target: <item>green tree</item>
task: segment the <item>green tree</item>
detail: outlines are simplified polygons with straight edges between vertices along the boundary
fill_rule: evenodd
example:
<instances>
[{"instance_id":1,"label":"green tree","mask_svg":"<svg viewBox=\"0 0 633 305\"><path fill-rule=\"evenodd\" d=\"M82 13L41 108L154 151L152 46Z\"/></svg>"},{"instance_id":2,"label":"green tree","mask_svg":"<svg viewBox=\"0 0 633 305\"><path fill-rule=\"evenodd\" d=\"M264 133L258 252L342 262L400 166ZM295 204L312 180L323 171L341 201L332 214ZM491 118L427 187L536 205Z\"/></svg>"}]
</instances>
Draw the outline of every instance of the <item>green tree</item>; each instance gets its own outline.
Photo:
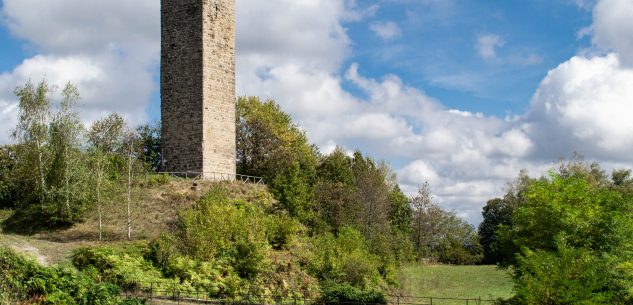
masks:
<instances>
[{"instance_id":1,"label":"green tree","mask_svg":"<svg viewBox=\"0 0 633 305\"><path fill-rule=\"evenodd\" d=\"M112 166L110 162L114 156L114 154L122 149L124 140L125 121L120 115L113 113L106 117L93 123L88 134L88 138L90 145L90 153L94 171L95 201L97 206L99 239L102 239L103 215L103 208L108 198L112 197L114 192L111 181L110 174Z\"/></svg>"},{"instance_id":2,"label":"green tree","mask_svg":"<svg viewBox=\"0 0 633 305\"><path fill-rule=\"evenodd\" d=\"M14 145L2 145L0 148L0 209L11 208L15 208L18 197L17 193L19 184L15 174L18 163L16 152L18 148Z\"/></svg>"},{"instance_id":3,"label":"green tree","mask_svg":"<svg viewBox=\"0 0 633 305\"><path fill-rule=\"evenodd\" d=\"M526 191L529 185L534 179L530 178L525 170L521 170L519 174L515 180L507 185L507 191L503 198L496 198L488 201L482 212L483 220L479 227L478 233L484 256L483 263L492 264L499 264L503 267L513 263L515 259L515 254L520 251L513 242L508 234L513 225L512 216L517 207L522 206L526 201Z\"/></svg>"},{"instance_id":4,"label":"green tree","mask_svg":"<svg viewBox=\"0 0 633 305\"><path fill-rule=\"evenodd\" d=\"M512 225L512 215L514 208L505 200L501 198L496 198L488 201L482 212L483 220L478 229L480 245L482 245L484 258L482 263L491 264L501 263L506 258L503 251L503 247L500 243L498 232L499 228L503 226L508 227Z\"/></svg>"},{"instance_id":5,"label":"green tree","mask_svg":"<svg viewBox=\"0 0 633 305\"><path fill-rule=\"evenodd\" d=\"M155 122L153 123L143 124L136 128L137 140L141 151L139 157L139 159L143 161L150 170L157 172L161 170L162 163L161 146L161 122Z\"/></svg>"},{"instance_id":6,"label":"green tree","mask_svg":"<svg viewBox=\"0 0 633 305\"><path fill-rule=\"evenodd\" d=\"M50 112L51 103L50 92L47 82L43 80L35 87L30 80L24 86L16 88L14 92L19 99L19 108L18 123L12 134L13 138L20 144L18 153L20 162L20 177L23 181L32 180L36 181L34 187L37 198L36 200L40 205L43 212L46 199L47 188L46 181L46 173L49 161L47 146L49 139L49 134L48 130L51 117Z\"/></svg>"},{"instance_id":7,"label":"green tree","mask_svg":"<svg viewBox=\"0 0 633 305\"><path fill-rule=\"evenodd\" d=\"M354 225L360 216L360 207L356 204L357 198L355 183L355 176L352 169L353 159L346 155L345 151L340 147L336 147L334 151L327 155L320 158L317 168L317 181L314 186L314 199L319 219L325 222L324 226L330 228L337 233L341 227L348 225Z\"/></svg>"},{"instance_id":8,"label":"green tree","mask_svg":"<svg viewBox=\"0 0 633 305\"><path fill-rule=\"evenodd\" d=\"M237 137L237 173L263 177L282 204L294 216L299 215L306 216L312 208L309 203L312 195L309 191L315 180L317 155L316 148L310 145L304 132L297 125L293 123L290 116L282 111L274 101L270 100L263 102L255 97L240 97L237 102L237 115L236 119Z\"/></svg>"},{"instance_id":9,"label":"green tree","mask_svg":"<svg viewBox=\"0 0 633 305\"><path fill-rule=\"evenodd\" d=\"M433 200L429 183L426 182L418 188L418 194L411 198L411 203L413 210L413 220L412 237L415 253L418 259L436 259L443 263L460 264L471 264L479 262L481 258L481 247L479 243L478 236L473 226L457 216L454 211L445 211Z\"/></svg>"},{"instance_id":10,"label":"green tree","mask_svg":"<svg viewBox=\"0 0 633 305\"><path fill-rule=\"evenodd\" d=\"M380 231L389 226L388 218L390 209L389 194L389 181L391 172L390 168L383 163L376 164L371 158L366 158L359 151L355 151L353 159L353 164L352 168L355 176L355 186L357 194L357 202L355 202L360 212L359 225L361 231L370 241L375 232Z\"/></svg>"},{"instance_id":11,"label":"green tree","mask_svg":"<svg viewBox=\"0 0 633 305\"><path fill-rule=\"evenodd\" d=\"M409 235L411 232L411 228L413 215L413 211L410 205L409 198L401 191L400 187L396 184L389 193L389 200L390 204L389 219L391 225L393 229L406 235Z\"/></svg>"},{"instance_id":12,"label":"green tree","mask_svg":"<svg viewBox=\"0 0 633 305\"><path fill-rule=\"evenodd\" d=\"M631 304L633 294L630 289L633 284L633 269L630 262L633 261L633 225L630 220L633 209L633 196L611 188L593 174L588 175L585 173L601 173L598 166L589 167L590 171L568 171L552 172L548 178L542 178L531 183L526 190L526 201L515 210L512 221L513 225L508 235L521 251L512 265L516 271L517 299L526 304L531 304L531 300L547 300L546 304Z\"/></svg>"},{"instance_id":13,"label":"green tree","mask_svg":"<svg viewBox=\"0 0 633 305\"><path fill-rule=\"evenodd\" d=\"M79 221L87 205L86 190L87 170L84 166L83 154L80 149L84 128L78 114L74 109L80 98L79 93L73 85L68 83L62 92L62 99L59 109L53 116L50 126L50 148L52 159L47 177L47 184L51 186L51 193L52 201L57 204L51 208L57 211L52 212L60 222L70 224Z\"/></svg>"}]
</instances>

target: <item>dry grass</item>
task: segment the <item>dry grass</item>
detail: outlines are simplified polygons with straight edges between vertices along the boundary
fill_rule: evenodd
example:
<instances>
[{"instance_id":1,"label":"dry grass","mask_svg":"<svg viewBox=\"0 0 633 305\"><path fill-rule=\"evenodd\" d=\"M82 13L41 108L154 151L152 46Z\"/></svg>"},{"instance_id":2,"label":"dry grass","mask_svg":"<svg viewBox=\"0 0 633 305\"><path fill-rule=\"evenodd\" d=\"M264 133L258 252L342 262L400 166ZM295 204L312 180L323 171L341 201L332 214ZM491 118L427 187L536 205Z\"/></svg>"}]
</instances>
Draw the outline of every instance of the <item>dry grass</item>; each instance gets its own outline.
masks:
<instances>
[{"instance_id":1,"label":"dry grass","mask_svg":"<svg viewBox=\"0 0 633 305\"><path fill-rule=\"evenodd\" d=\"M266 190L266 186L260 185L248 184L240 182L219 182L197 181L175 178L170 178L167 183L153 187L138 185L133 189L132 220L132 240L143 240L155 238L165 231L176 220L178 211L183 208L189 207L206 194L209 189L215 184L229 185L228 189L232 196L248 200L258 196ZM85 221L65 230L44 232L35 235L36 238L52 241L61 242L98 241L98 216L96 208L88 213ZM102 232L103 240L110 241L125 240L127 236L127 200L123 197L120 201L107 204L103 207Z\"/></svg>"},{"instance_id":2,"label":"dry grass","mask_svg":"<svg viewBox=\"0 0 633 305\"><path fill-rule=\"evenodd\" d=\"M123 198L104 207L103 218L103 240L98 239L98 218L96 209L88 212L84 221L64 230L47 231L30 236L11 234L0 234L0 245L8 246L14 250L32 257L42 264L47 265L62 263L68 260L74 249L87 246L108 245L123 245L141 240L149 240L158 236L173 224L180 209L190 207L199 199L207 193L210 188L217 184L226 185L231 197L251 201L267 194L265 186L236 182L221 182L195 181L177 178L170 178L166 183L151 185L144 181L136 185L133 190L132 221L132 241L127 241L127 201ZM0 221L11 217L12 211L0 210Z\"/></svg>"}]
</instances>

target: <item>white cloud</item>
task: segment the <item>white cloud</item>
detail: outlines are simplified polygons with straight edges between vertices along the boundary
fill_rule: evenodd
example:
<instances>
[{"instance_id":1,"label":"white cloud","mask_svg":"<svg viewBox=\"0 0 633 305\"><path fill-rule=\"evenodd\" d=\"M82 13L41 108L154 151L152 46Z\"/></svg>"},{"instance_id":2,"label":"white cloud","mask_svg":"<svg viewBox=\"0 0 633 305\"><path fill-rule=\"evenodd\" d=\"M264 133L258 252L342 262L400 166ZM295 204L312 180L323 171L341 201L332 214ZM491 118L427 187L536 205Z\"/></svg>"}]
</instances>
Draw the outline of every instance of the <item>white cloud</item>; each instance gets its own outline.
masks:
<instances>
[{"instance_id":1,"label":"white cloud","mask_svg":"<svg viewBox=\"0 0 633 305\"><path fill-rule=\"evenodd\" d=\"M611 50L619 55L622 64L628 67L633 67L633 1L627 0L600 0L596 5L593 12L594 16L593 28L593 42L600 47Z\"/></svg>"},{"instance_id":2,"label":"white cloud","mask_svg":"<svg viewBox=\"0 0 633 305\"><path fill-rule=\"evenodd\" d=\"M401 181L407 184L412 185L422 185L421 182L427 181L431 184L434 184L439 181L440 177L434 170L426 161L422 160L416 160L409 164L398 172L398 175Z\"/></svg>"},{"instance_id":3,"label":"white cloud","mask_svg":"<svg viewBox=\"0 0 633 305\"><path fill-rule=\"evenodd\" d=\"M60 88L69 81L76 84L82 96L81 113L84 120L89 122L113 111L121 113L133 124L146 121L145 111L152 91L157 89L152 71L158 66L160 45L159 2L152 0L126 1L122 0L100 1L66 0L41 2L36 0L4 0L1 14L3 21L13 35L27 41L39 54L25 60L11 71L0 73L0 99L6 104L14 105L17 101L12 90L30 80L37 82L45 78L51 85ZM6 125L15 125L16 108L0 112L0 119L4 122L0 131L0 142L9 142Z\"/></svg>"},{"instance_id":4,"label":"white cloud","mask_svg":"<svg viewBox=\"0 0 633 305\"><path fill-rule=\"evenodd\" d=\"M358 148L375 158L386 158L401 166L397 169L403 189L411 193L426 180L431 182L434 193L441 204L476 222L485 201L502 193L504 185L525 167L535 176L547 170L553 160L576 150L609 166L619 166L633 161L628 150L633 147L632 122L626 115L633 113L633 73L630 67L633 37L630 14L631 2L627 0L601 0L595 8L591 35L596 48L611 50L597 55L578 55L549 72L534 96L528 113L511 118L502 118L450 108L395 75L367 78L358 64L343 66L352 54L352 44L343 23L359 21L373 15L378 7L363 8L350 0L237 0L237 94L274 98L307 132L311 140L327 152L339 145L351 150ZM36 81L45 76L50 82L60 86L67 81L75 82L83 95L84 119L88 121L111 111L124 112L134 123L145 120L143 113L151 95L158 85L155 81L160 43L158 0L118 0L102 1L66 0L51 1L27 0L4 0L2 15L13 34L25 40L38 54L0 75L0 141L6 143L8 131L14 126L16 113L13 89L30 78ZM488 61L498 59L497 50L505 44L499 35L489 34L478 37L476 48L480 56ZM434 82L449 87L478 88L477 75L439 75ZM539 55L516 57L514 63L537 64L543 60ZM383 33L384 39L392 39L400 35L393 31ZM351 86L362 94L354 95L345 89Z\"/></svg>"},{"instance_id":5,"label":"white cloud","mask_svg":"<svg viewBox=\"0 0 633 305\"><path fill-rule=\"evenodd\" d=\"M611 54L607 56L588 58L576 56L548 73L537 91L532 102L532 108L527 120L532 137L539 142L540 154L551 155L565 151L576 150L588 155L607 159L630 160L630 149L633 145L633 121L630 116L633 111L633 71L622 67L618 55Z\"/></svg>"},{"instance_id":6,"label":"white cloud","mask_svg":"<svg viewBox=\"0 0 633 305\"><path fill-rule=\"evenodd\" d=\"M384 41L389 41L401 36L402 32L399 26L394 22L372 22L369 26L373 33Z\"/></svg>"},{"instance_id":7,"label":"white cloud","mask_svg":"<svg viewBox=\"0 0 633 305\"><path fill-rule=\"evenodd\" d=\"M482 35L478 37L477 41L476 48L479 54L482 58L486 60L490 60L496 58L497 54L496 53L496 49L505 45L504 41L499 35L493 34L485 34L487 35Z\"/></svg>"}]
</instances>

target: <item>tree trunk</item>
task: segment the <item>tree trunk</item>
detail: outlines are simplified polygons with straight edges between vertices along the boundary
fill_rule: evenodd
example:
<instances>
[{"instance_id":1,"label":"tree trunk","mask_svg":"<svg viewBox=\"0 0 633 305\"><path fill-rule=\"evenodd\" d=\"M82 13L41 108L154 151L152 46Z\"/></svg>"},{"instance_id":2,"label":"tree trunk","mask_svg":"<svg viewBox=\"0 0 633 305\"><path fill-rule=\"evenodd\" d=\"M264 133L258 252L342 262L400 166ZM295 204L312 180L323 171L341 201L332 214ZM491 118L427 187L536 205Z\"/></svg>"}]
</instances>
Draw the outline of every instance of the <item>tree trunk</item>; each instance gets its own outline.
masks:
<instances>
[{"instance_id":1,"label":"tree trunk","mask_svg":"<svg viewBox=\"0 0 633 305\"><path fill-rule=\"evenodd\" d=\"M97 162L98 162L97 167L97 185L96 189L97 197L97 201L98 223L98 228L99 240L102 240L102 213L101 192L101 187L103 172L103 166L100 158Z\"/></svg>"},{"instance_id":2,"label":"tree trunk","mask_svg":"<svg viewBox=\"0 0 633 305\"><path fill-rule=\"evenodd\" d=\"M44 210L45 194L45 180L43 164L43 155L41 147L42 147L40 140L36 140L36 142L38 153L38 169L40 177L40 202L42 210L43 211Z\"/></svg>"},{"instance_id":3,"label":"tree trunk","mask_svg":"<svg viewBox=\"0 0 633 305\"><path fill-rule=\"evenodd\" d=\"M132 155L133 145L131 142L130 145L128 159L128 184L127 205L127 236L128 240L131 239L131 205L131 193L132 171Z\"/></svg>"},{"instance_id":4,"label":"tree trunk","mask_svg":"<svg viewBox=\"0 0 633 305\"><path fill-rule=\"evenodd\" d=\"M70 199L69 180L69 163L70 163L68 155L68 145L65 145L64 149L65 169L65 183L66 203L66 207L69 218L71 215Z\"/></svg>"}]
</instances>

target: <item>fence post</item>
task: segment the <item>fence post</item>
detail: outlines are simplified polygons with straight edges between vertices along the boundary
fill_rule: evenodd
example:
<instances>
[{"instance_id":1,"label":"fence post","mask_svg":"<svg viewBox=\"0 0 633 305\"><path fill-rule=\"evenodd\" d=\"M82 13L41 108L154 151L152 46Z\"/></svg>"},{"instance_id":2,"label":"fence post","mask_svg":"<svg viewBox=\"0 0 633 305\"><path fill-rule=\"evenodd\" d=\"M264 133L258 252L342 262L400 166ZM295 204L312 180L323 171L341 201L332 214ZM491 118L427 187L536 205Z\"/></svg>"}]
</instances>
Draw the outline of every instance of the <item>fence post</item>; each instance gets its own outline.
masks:
<instances>
[{"instance_id":1,"label":"fence post","mask_svg":"<svg viewBox=\"0 0 633 305\"><path fill-rule=\"evenodd\" d=\"M152 303L153 289L153 284L155 283L151 282L150 285L150 289L149 296L150 304Z\"/></svg>"},{"instance_id":2,"label":"fence post","mask_svg":"<svg viewBox=\"0 0 633 305\"><path fill-rule=\"evenodd\" d=\"M400 295L397 295L397 305L400 305Z\"/></svg>"}]
</instances>

